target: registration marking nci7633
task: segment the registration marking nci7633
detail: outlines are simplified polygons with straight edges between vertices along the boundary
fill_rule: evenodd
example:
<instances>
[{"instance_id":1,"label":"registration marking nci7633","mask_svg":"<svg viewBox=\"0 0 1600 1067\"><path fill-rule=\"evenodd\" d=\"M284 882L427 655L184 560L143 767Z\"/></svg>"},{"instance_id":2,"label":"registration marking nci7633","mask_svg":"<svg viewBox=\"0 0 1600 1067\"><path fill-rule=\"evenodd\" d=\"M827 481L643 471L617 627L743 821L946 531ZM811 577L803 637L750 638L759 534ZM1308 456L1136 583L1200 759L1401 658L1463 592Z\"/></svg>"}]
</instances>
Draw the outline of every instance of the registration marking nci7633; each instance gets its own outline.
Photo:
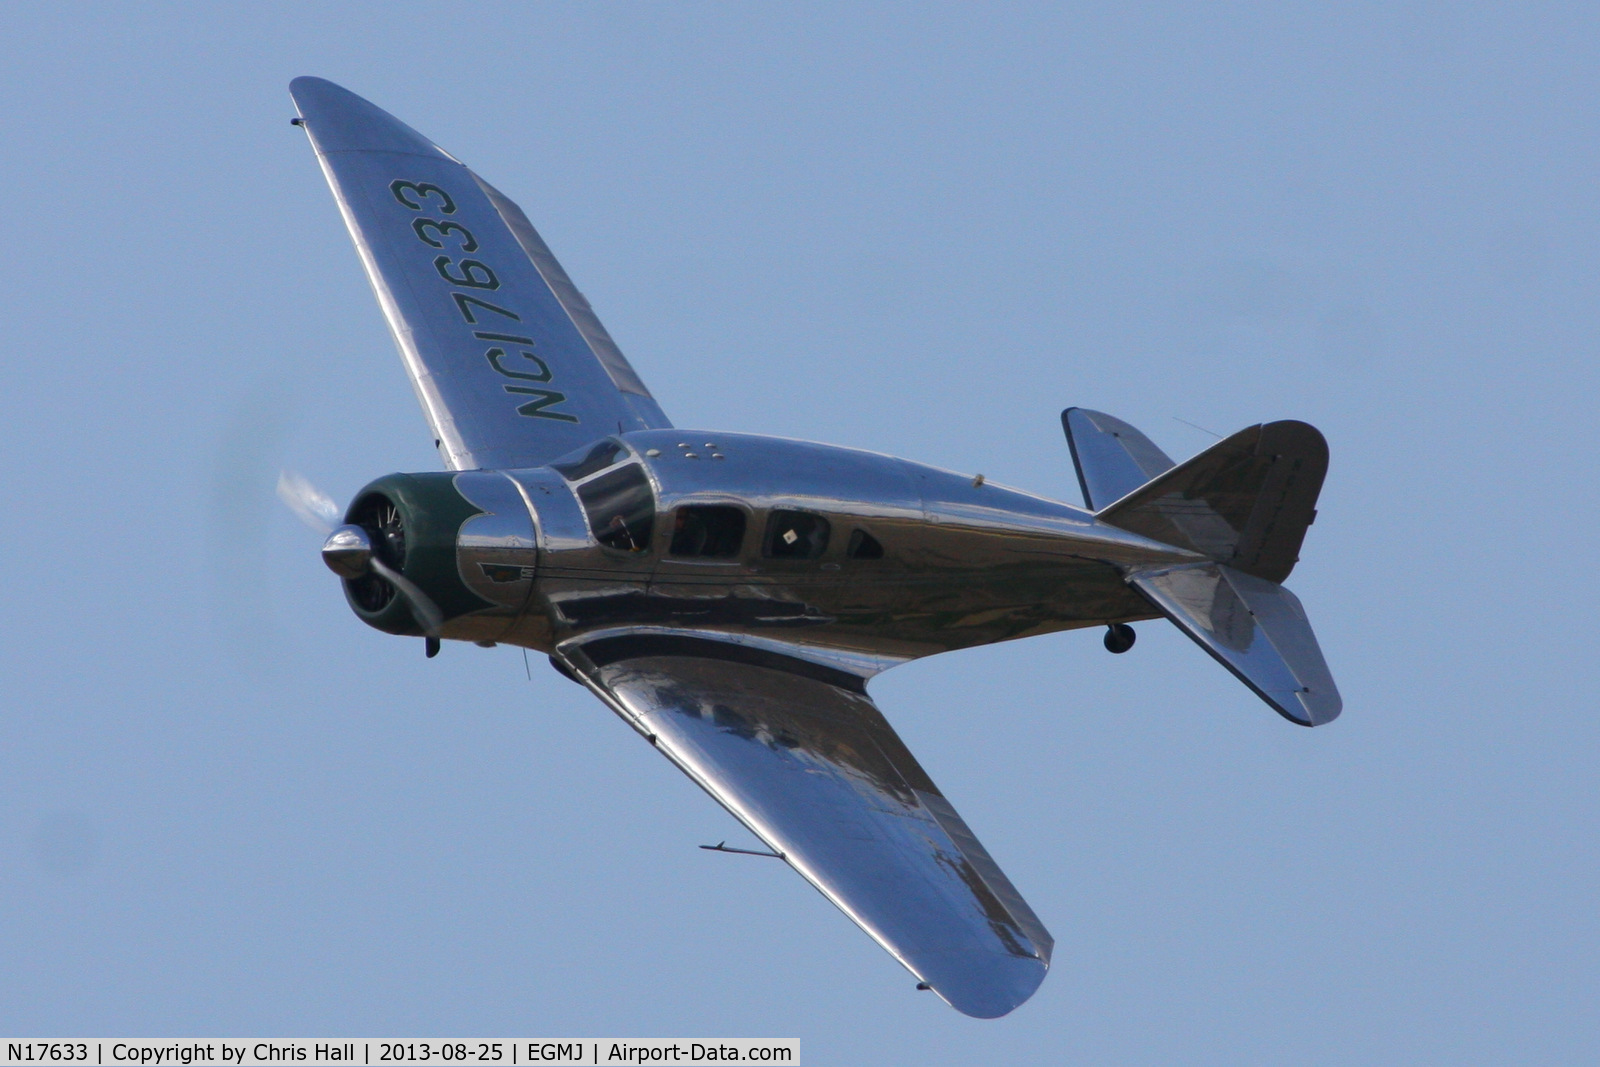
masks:
<instances>
[{"instance_id":1,"label":"registration marking nci7633","mask_svg":"<svg viewBox=\"0 0 1600 1067\"><path fill-rule=\"evenodd\" d=\"M520 382L549 383L554 376L548 364L532 350L536 343L528 336L475 329L474 339L499 343L485 350L485 358L497 373ZM454 287L494 292L501 287L494 269L479 259L455 259L444 253L432 261L439 276ZM460 239L454 250L470 254L477 251L480 243L466 227L455 221L418 217L411 222L414 235L423 243L435 249L447 248L442 238L454 234ZM552 408L566 400L564 393L534 385L508 384L502 386L507 393L534 397L516 409L520 415L577 423L578 417ZM395 180L389 186L396 200L411 211L425 211L424 200L437 196L439 213L453 215L458 208L449 193L437 184ZM467 326L480 325L473 307L520 323L523 319L516 312L463 292L452 291L451 295ZM531 366L528 370L513 370L504 365L508 355L506 346L513 346L518 356Z\"/></svg>"}]
</instances>

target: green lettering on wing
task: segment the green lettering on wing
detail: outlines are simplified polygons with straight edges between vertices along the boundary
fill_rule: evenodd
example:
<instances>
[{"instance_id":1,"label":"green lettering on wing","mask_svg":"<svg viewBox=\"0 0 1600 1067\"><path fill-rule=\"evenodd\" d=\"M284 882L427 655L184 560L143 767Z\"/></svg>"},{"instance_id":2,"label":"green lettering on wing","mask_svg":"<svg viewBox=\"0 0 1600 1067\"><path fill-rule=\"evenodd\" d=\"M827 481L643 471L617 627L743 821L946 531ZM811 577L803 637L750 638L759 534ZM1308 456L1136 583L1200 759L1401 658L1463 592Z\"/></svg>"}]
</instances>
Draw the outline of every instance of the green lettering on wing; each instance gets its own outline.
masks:
<instances>
[{"instance_id":1,"label":"green lettering on wing","mask_svg":"<svg viewBox=\"0 0 1600 1067\"><path fill-rule=\"evenodd\" d=\"M575 416L559 411L545 410L553 405L565 402L567 398L563 393L550 390L510 385L502 387L509 393L534 396L538 398L518 407L518 414L526 416L552 419L565 422L578 423L579 419Z\"/></svg>"}]
</instances>

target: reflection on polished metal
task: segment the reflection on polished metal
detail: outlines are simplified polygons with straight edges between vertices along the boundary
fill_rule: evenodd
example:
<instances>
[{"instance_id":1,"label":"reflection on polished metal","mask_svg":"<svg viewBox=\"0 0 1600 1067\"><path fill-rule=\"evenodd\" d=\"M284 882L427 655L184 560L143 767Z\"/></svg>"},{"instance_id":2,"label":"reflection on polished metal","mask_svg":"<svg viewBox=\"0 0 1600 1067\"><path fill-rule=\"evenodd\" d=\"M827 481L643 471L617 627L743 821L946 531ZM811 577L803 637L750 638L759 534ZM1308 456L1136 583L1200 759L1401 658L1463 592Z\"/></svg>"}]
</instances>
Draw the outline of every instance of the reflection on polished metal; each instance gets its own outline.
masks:
<instances>
[{"instance_id":1,"label":"reflection on polished metal","mask_svg":"<svg viewBox=\"0 0 1600 1067\"><path fill-rule=\"evenodd\" d=\"M366 530L359 526L351 524L338 527L327 538L321 552L323 560L330 570L342 578L354 580L367 572L373 557L373 547Z\"/></svg>"},{"instance_id":2,"label":"reflection on polished metal","mask_svg":"<svg viewBox=\"0 0 1600 1067\"><path fill-rule=\"evenodd\" d=\"M984 1018L1005 1014L1032 994L1047 972L1053 940L1005 875L899 739L853 675L776 656L733 652L720 642L686 637L635 635L579 643L564 652L585 682L662 752L745 823L756 835L961 1011Z\"/></svg>"},{"instance_id":3,"label":"reflection on polished metal","mask_svg":"<svg viewBox=\"0 0 1600 1067\"><path fill-rule=\"evenodd\" d=\"M1129 424L1098 412L1068 408L1061 419L1087 508L879 453L786 439L674 428L518 207L424 137L357 96L320 79L300 78L291 90L450 471L381 477L359 492L322 551L360 619L386 632L425 638L430 656L444 639L540 650L563 675L583 685L744 824L771 853L704 845L704 849L775 856L794 869L946 1002L974 1017L1002 1016L1029 998L1048 971L1054 939L865 691L875 674L918 657L1017 638L1097 626L1114 653L1133 646L1132 621L1167 617L1289 720L1315 726L1337 716L1341 701L1299 600L1280 584L1296 563L1327 466L1327 446L1315 429L1294 421L1250 427L1179 465ZM302 491L284 497L304 513Z\"/></svg>"}]
</instances>

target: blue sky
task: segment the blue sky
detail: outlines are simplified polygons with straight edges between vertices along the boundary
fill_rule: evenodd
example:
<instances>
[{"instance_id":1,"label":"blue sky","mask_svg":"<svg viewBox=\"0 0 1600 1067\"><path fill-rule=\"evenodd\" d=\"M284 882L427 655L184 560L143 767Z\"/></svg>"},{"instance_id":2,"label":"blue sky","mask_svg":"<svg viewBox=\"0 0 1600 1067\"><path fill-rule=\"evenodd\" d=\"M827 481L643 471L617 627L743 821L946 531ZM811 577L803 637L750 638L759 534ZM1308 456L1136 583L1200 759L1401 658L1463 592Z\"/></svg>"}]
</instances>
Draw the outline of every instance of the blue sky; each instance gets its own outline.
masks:
<instances>
[{"instance_id":1,"label":"blue sky","mask_svg":"<svg viewBox=\"0 0 1600 1067\"><path fill-rule=\"evenodd\" d=\"M13 8L2 62L6 361L0 739L0 1031L13 1035L800 1036L808 1063L1576 1062L1596 1057L1596 582L1585 545L1596 522L1600 26L1587 5L539 5L150 5ZM880 705L1058 938L1054 970L1035 999L1001 1022L970 1021L913 989L911 977L781 865L696 850L740 828L589 696L513 650L450 647L438 659L360 625L271 487L281 466L302 471L342 500L375 475L437 466L413 396L286 93L300 73L340 81L432 137L522 204L678 426L800 436L890 452L1076 501L1059 410L1078 403L1125 417L1178 457L1258 420L1300 417L1324 430L1333 454L1319 514L1294 577L1346 699L1343 718L1313 732L1290 727L1166 624L1144 623L1134 652L1110 658L1089 630L920 661L873 683Z\"/></svg>"}]
</instances>

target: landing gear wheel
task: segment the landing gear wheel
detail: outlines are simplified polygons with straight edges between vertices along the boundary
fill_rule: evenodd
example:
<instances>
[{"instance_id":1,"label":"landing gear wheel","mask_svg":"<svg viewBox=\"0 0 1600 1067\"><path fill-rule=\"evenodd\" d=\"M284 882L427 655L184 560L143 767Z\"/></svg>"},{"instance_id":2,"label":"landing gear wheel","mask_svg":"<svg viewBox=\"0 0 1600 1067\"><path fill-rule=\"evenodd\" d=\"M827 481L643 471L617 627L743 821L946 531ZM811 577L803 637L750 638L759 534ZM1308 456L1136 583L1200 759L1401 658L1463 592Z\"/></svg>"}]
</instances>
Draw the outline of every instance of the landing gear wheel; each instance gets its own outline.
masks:
<instances>
[{"instance_id":1,"label":"landing gear wheel","mask_svg":"<svg viewBox=\"0 0 1600 1067\"><path fill-rule=\"evenodd\" d=\"M1116 654L1123 654L1132 648L1136 640L1136 634L1133 628L1126 624L1118 623L1109 625L1103 640L1104 646L1109 653Z\"/></svg>"}]
</instances>

